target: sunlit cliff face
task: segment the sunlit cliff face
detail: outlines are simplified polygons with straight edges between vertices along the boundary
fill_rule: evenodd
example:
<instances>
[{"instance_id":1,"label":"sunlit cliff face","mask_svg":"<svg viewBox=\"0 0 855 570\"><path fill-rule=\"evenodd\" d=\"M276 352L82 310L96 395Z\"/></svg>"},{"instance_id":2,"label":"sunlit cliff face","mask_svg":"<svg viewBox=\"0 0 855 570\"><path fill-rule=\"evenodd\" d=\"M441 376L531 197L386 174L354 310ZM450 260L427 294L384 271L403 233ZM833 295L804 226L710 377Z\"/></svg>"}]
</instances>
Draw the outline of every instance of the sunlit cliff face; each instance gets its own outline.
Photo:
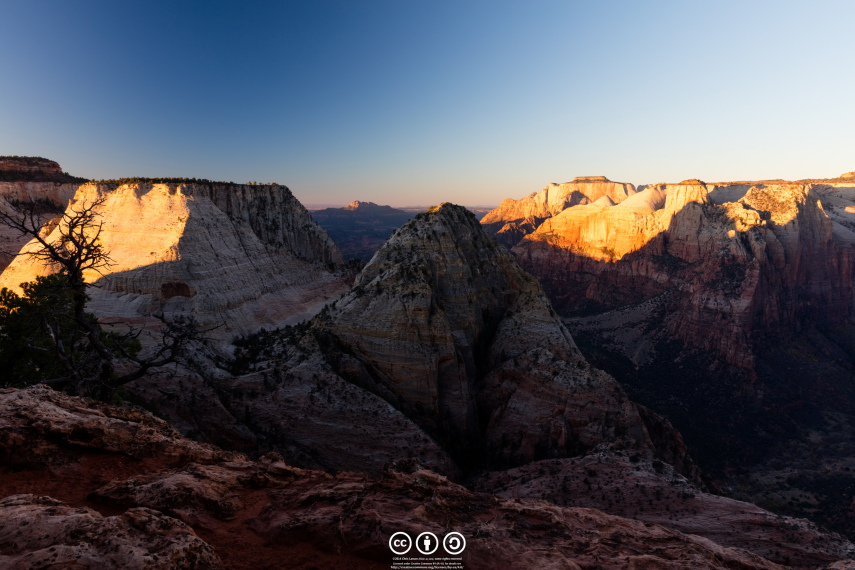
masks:
<instances>
[{"instance_id":1,"label":"sunlit cliff face","mask_svg":"<svg viewBox=\"0 0 855 570\"><path fill-rule=\"evenodd\" d=\"M481 221L482 225L499 224L506 220L531 217L544 218L556 215L570 207L595 203L600 204L605 197L609 204L620 203L636 193L635 187L628 183L613 182L602 176L579 177L568 183L557 184L552 183L543 188L540 192L532 194L520 200L505 199L500 207L486 215ZM508 215L512 211L514 215Z\"/></svg>"},{"instance_id":2,"label":"sunlit cliff face","mask_svg":"<svg viewBox=\"0 0 855 570\"><path fill-rule=\"evenodd\" d=\"M178 245L185 232L191 210L192 196L185 196L180 189L162 184L148 186L124 185L111 192L105 185L90 183L82 186L69 205L69 212L77 212L90 207L101 197L105 201L94 209L100 216L97 224L88 229L89 236L100 232L98 242L110 258L108 264L100 268L87 270L84 276L87 282L93 283L108 275L164 262L179 260ZM59 268L43 263L35 263L28 254L39 250L42 246L33 239L22 248L21 253L0 276L0 287L6 287L20 293L20 284L33 280L38 276L55 272ZM48 242L55 242L66 228L53 222L42 229Z\"/></svg>"},{"instance_id":3,"label":"sunlit cliff face","mask_svg":"<svg viewBox=\"0 0 855 570\"><path fill-rule=\"evenodd\" d=\"M592 303L606 310L629 305L667 293L670 319L661 329L690 346L723 354L729 363L749 370L753 365L752 347L796 329L799 319L808 317L826 322L839 322L852 312L852 262L855 225L842 218L850 216L843 204L852 205L848 190L827 184L779 183L749 183L709 184L691 180L679 184L651 186L612 206L605 202L570 207L519 237L511 249L523 267L541 280L557 309L571 315ZM835 217L830 217L822 201L828 202Z\"/></svg>"},{"instance_id":4,"label":"sunlit cliff face","mask_svg":"<svg viewBox=\"0 0 855 570\"><path fill-rule=\"evenodd\" d=\"M586 256L598 261L615 262L644 247L655 238L672 228L676 215L692 217L700 224L695 246L703 246L703 224L722 223L733 226L726 234L733 239L737 234L764 225L769 221L781 227L789 223L798 215L798 201L793 199L793 191L806 196L807 189L803 184L794 189L792 185L753 187L746 189L719 188L696 181L687 181L680 184L659 184L650 186L616 204L602 198L593 203L570 207L546 220L532 233L523 238L523 242L542 242ZM706 216L691 216L691 208L707 205L718 219L705 220Z\"/></svg>"},{"instance_id":5,"label":"sunlit cliff face","mask_svg":"<svg viewBox=\"0 0 855 570\"><path fill-rule=\"evenodd\" d=\"M341 255L326 235L312 223L310 217L284 186L225 186L221 188L195 184L128 184L120 185L88 183L81 186L70 203L67 213L94 206L95 222L89 229L90 235L98 234L98 243L109 258L108 263L85 272L92 299L89 307L100 316L129 317L157 314L194 316L198 321L219 327L217 331L226 336L270 326L281 326L313 316L327 300L345 290L347 285L326 268L328 263ZM21 252L0 275L0 286L20 292L20 284L59 269L26 254L38 250L38 242L26 243ZM57 240L62 230L58 218L43 226L48 241Z\"/></svg>"}]
</instances>

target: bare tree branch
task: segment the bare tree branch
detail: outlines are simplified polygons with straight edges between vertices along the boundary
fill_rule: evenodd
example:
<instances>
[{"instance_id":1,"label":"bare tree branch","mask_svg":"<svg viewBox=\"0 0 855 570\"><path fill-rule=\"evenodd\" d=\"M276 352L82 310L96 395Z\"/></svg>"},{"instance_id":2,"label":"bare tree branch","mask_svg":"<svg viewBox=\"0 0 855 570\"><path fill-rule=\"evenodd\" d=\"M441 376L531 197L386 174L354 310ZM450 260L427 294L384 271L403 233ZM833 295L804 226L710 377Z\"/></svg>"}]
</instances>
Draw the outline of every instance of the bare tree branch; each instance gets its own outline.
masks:
<instances>
[{"instance_id":1,"label":"bare tree branch","mask_svg":"<svg viewBox=\"0 0 855 570\"><path fill-rule=\"evenodd\" d=\"M41 329L50 342L51 348L65 372L64 376L44 381L52 385L74 385L78 391L90 391L94 387L109 395L116 388L143 376L151 369L175 362L190 342L199 339L202 332L193 319L164 322L161 340L154 352L145 358L137 357L138 339L142 331L136 330L127 323L121 323L128 328L125 333L106 333L94 316L86 312L85 307L88 298L85 274L88 270L100 273L114 263L100 241L104 228L99 211L107 199L102 196L90 202L72 203L49 231L45 229L35 203L17 204L11 209L0 208L0 223L31 239L30 243L17 255L26 255L45 264L57 267L67 278L67 287L72 301L70 318L75 327L73 331L63 330L57 319L42 318ZM134 365L132 371L117 375L114 363L117 359Z\"/></svg>"}]
</instances>

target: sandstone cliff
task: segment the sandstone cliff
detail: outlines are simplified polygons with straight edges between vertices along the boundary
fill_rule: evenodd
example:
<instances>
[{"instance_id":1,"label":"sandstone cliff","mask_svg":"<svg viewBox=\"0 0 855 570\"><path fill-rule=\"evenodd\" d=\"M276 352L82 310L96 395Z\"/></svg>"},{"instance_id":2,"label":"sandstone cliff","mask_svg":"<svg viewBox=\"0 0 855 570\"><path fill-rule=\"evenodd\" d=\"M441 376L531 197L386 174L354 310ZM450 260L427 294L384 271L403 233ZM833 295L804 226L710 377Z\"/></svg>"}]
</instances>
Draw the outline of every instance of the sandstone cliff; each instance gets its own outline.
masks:
<instances>
[{"instance_id":1,"label":"sandstone cliff","mask_svg":"<svg viewBox=\"0 0 855 570\"><path fill-rule=\"evenodd\" d=\"M353 288L307 324L254 337L240 352L239 378L210 376L205 382L183 379L178 382L156 377L137 383L135 390L181 424L216 442L228 432L236 443L248 432L255 435L240 448L272 449L303 466L379 472L386 462L409 458L453 478L463 470L493 465L516 465L540 458L578 456L598 446L630 446L646 457L658 454L693 478L697 475L677 432L631 402L612 378L588 365L544 295L537 281L520 269L509 252L487 236L473 215L463 208L445 204L402 226L357 277ZM217 433L211 433L202 417L191 418L193 410L216 415Z\"/></svg>"},{"instance_id":2,"label":"sandstone cliff","mask_svg":"<svg viewBox=\"0 0 855 570\"><path fill-rule=\"evenodd\" d=\"M58 163L38 157L5 157L0 157L0 212L9 213L17 213L19 204L37 204L35 212L41 223L45 223L61 214L84 179L71 176L63 172ZM0 223L0 273L11 262L15 255L27 242L28 238Z\"/></svg>"},{"instance_id":3,"label":"sandstone cliff","mask_svg":"<svg viewBox=\"0 0 855 570\"><path fill-rule=\"evenodd\" d=\"M44 158L38 157L0 156L0 181L7 181L18 182L22 181L37 182L72 183L82 183L85 179L72 176L62 171L58 163Z\"/></svg>"},{"instance_id":4,"label":"sandstone cliff","mask_svg":"<svg viewBox=\"0 0 855 570\"><path fill-rule=\"evenodd\" d=\"M329 269L343 262L337 247L285 187L220 184L86 184L80 186L68 206L72 210L104 200L97 209L101 226L100 241L112 260L109 266L86 276L93 284L90 307L98 316L137 320L153 314L194 316L204 326L220 326L214 334L227 339L237 333L253 332L263 326L275 326L310 318L325 302L347 288L342 278ZM21 283L54 270L22 254L0 274L0 285L16 290ZM7 194L33 199L30 187L18 185ZM22 253L36 247L34 243L23 246Z\"/></svg>"},{"instance_id":5,"label":"sandstone cliff","mask_svg":"<svg viewBox=\"0 0 855 570\"><path fill-rule=\"evenodd\" d=\"M52 219L60 216L70 200L75 194L80 185L79 183L40 182L26 181L0 181L0 211L9 214L18 214L21 204L37 204L35 213L39 218L40 223L46 223ZM0 223L0 273L4 270L20 250L29 240L28 236L24 235Z\"/></svg>"},{"instance_id":6,"label":"sandstone cliff","mask_svg":"<svg viewBox=\"0 0 855 570\"><path fill-rule=\"evenodd\" d=\"M577 177L571 182L561 184L551 183L538 193L533 193L519 200L505 199L498 208L488 213L481 221L489 233L505 246L510 248L524 235L531 232L545 219L555 215L569 207L593 203L606 198L613 203L619 203L637 191L632 184L612 182L602 175L592 177Z\"/></svg>"},{"instance_id":7,"label":"sandstone cliff","mask_svg":"<svg viewBox=\"0 0 855 570\"><path fill-rule=\"evenodd\" d=\"M696 457L722 484L738 489L740 497L850 533L855 529L855 517L838 504L849 504L855 442L841 435L840 426L852 421L852 388L853 274L855 255L855 186L844 178L797 182L771 181L706 184L696 180L639 187L639 192L612 207L606 202L570 207L543 221L511 249L522 266L537 276L590 361L615 375L633 398L668 416L682 432Z\"/></svg>"},{"instance_id":8,"label":"sandstone cliff","mask_svg":"<svg viewBox=\"0 0 855 570\"><path fill-rule=\"evenodd\" d=\"M624 202L614 206L573 206L550 218L513 247L520 264L539 278L553 301L565 315L587 304L611 309L669 293L672 307L665 325L672 336L696 348L715 351L732 364L750 369L758 346L790 333L804 317L835 322L850 315L853 289L851 247L834 238L834 224L821 205L822 194L817 186L794 184L742 187L717 187L698 183L650 186Z\"/></svg>"}]
</instances>

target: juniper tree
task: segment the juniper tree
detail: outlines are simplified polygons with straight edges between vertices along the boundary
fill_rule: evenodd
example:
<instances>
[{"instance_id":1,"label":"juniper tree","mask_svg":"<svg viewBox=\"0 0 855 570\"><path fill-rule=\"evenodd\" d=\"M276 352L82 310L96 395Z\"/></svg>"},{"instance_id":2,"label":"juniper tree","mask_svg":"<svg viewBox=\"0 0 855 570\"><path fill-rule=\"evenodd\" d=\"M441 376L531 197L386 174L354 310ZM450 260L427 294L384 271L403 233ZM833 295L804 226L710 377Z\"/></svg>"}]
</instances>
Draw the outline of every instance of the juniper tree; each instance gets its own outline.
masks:
<instances>
[{"instance_id":1,"label":"juniper tree","mask_svg":"<svg viewBox=\"0 0 855 570\"><path fill-rule=\"evenodd\" d=\"M110 399L116 388L141 377L152 368L174 362L184 347L200 334L193 320L164 322L161 339L151 354L141 359L139 337L141 332L126 325L123 332L105 332L94 315L85 310L89 299L87 275L100 273L111 265L111 260L101 241L103 222L99 210L104 203L104 197L88 202L72 203L55 223L52 232L44 228L37 202L16 203L14 208L0 209L0 223L31 240L18 255L29 257L54 269L53 274L22 285L23 297L5 288L0 291L0 366L5 365L6 384L41 382L103 399ZM123 373L117 373L116 362L124 362Z\"/></svg>"}]
</instances>

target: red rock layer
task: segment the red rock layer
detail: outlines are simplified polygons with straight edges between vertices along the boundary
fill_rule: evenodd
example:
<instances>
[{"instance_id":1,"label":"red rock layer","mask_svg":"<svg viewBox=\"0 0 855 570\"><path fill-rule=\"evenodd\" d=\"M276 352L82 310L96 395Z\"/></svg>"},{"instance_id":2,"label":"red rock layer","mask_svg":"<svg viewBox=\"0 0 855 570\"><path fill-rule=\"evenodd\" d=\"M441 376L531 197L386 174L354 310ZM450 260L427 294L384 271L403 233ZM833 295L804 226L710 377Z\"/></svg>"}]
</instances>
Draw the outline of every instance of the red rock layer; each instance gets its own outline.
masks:
<instances>
[{"instance_id":1,"label":"red rock layer","mask_svg":"<svg viewBox=\"0 0 855 570\"><path fill-rule=\"evenodd\" d=\"M300 570L322 567L372 568L393 562L387 541L395 531L415 536L427 530L442 538L449 531L461 532L468 542L462 556L466 568L714 568L773 569L784 568L760 555L674 530L668 520L659 525L607 514L598 509L560 506L543 500L499 497L471 491L411 462L394 463L380 478L351 473L330 474L291 468L273 453L253 462L240 455L185 440L153 416L71 397L42 388L0 391L0 452L6 460L0 468L0 496L15 495L0 500L1 565L10 566L60 564L65 567L190 568L251 568L288 566ZM796 530L802 547L828 560L855 547L833 536ZM737 540L740 533L760 531L759 537L775 535L761 525L789 525L761 515L759 524L745 518L719 538ZM534 466L545 474L555 472L550 464ZM624 469L621 477L633 477L633 469ZM48 491L58 499L36 498ZM648 485L649 476L637 480Z\"/></svg>"}]
</instances>

